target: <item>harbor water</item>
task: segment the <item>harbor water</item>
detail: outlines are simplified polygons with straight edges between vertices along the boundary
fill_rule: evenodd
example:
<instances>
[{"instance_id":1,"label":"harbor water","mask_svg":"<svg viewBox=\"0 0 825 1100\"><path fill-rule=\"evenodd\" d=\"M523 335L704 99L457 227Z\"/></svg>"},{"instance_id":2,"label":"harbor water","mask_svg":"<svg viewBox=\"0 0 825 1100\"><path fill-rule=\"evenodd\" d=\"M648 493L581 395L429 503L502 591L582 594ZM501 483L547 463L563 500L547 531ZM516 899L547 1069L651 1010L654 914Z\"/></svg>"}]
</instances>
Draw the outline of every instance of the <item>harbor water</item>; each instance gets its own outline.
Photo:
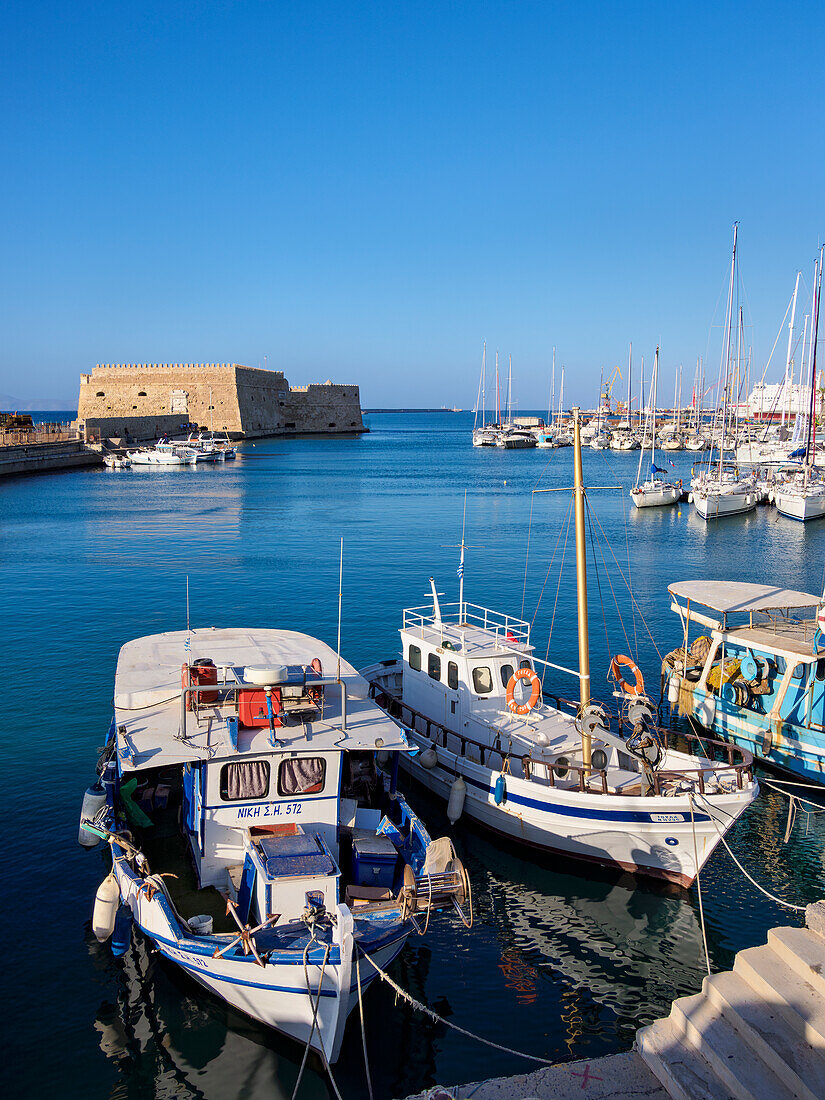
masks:
<instances>
[{"instance_id":1,"label":"harbor water","mask_svg":"<svg viewBox=\"0 0 825 1100\"><path fill-rule=\"evenodd\" d=\"M303 1051L211 998L136 936L124 960L96 941L89 927L94 894L107 869L104 849L86 852L76 844L79 805L109 727L117 650L133 637L186 627L188 582L191 625L283 627L337 642L339 543L344 538L342 652L356 667L397 655L402 608L428 603L430 575L447 601L458 599L457 565L466 491L465 599L531 619L537 654L573 668L577 660L575 574L570 492L572 481L572 450L507 451L471 447L471 413L368 414L370 433L360 437L272 439L242 444L235 463L170 469L86 470L5 479L0 485L0 604L4 677L2 849L5 885L3 992L7 1013L4 1077L10 1096L290 1098ZM659 887L514 851L461 821L451 831L472 879L477 924L469 933L450 916L432 920L426 937L412 939L391 972L402 986L445 1018L510 1048L555 1060L591 1058L629 1048L638 1027L668 1012L672 998L698 991L705 969L696 890ZM584 473L589 492L588 533L592 694L610 703L609 660L617 652L637 657L651 695L659 698L661 655L681 643L679 621L669 610L668 583L694 578L745 579L819 593L823 585L825 523L798 524L763 506L748 515L705 524L689 505L636 511L628 501L639 454L584 451ZM402 1097L428 1085L522 1072L532 1065L427 1020L378 983L365 998L367 1048L376 1099ZM728 836L738 858L767 889L799 905L824 896L823 817L800 815L786 845L787 800L764 784L758 801ZM712 967L730 967L735 951L764 941L768 928L800 919L755 890L720 848L700 880ZM344 1099L367 1096L357 1011L334 1073ZM407 792L434 836L449 831L443 806L415 787ZM300 1096L327 1097L329 1084L311 1063ZM698 455L664 456L685 479ZM577 682L560 674L548 687L575 699Z\"/></svg>"}]
</instances>

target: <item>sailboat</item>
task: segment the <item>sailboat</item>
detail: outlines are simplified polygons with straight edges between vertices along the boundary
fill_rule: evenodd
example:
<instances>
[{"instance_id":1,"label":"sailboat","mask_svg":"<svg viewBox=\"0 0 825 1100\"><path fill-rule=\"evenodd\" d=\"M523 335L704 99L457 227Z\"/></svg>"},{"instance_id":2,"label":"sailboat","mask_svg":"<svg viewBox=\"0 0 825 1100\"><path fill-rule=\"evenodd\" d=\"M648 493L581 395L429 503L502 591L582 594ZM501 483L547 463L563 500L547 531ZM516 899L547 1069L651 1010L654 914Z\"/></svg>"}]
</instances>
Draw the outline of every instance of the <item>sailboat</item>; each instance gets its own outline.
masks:
<instances>
[{"instance_id":1,"label":"sailboat","mask_svg":"<svg viewBox=\"0 0 825 1100\"><path fill-rule=\"evenodd\" d=\"M755 478L741 476L737 463L724 462L724 450L732 448L727 445L726 434L729 430L729 415L728 398L730 386L730 362L733 304L736 285L736 260L738 223L734 223L733 246L720 378L723 383L722 400L719 412L718 425L709 454L707 466L692 482L692 502L697 513L704 519L716 518L749 512L755 509L760 497ZM718 463L713 460L713 447L718 447Z\"/></svg>"},{"instance_id":2,"label":"sailboat","mask_svg":"<svg viewBox=\"0 0 825 1100\"><path fill-rule=\"evenodd\" d=\"M814 276L814 302L812 316L812 350L809 359L810 383L810 405L807 420L807 431L804 460L802 470L783 483L779 484L775 491L774 502L778 512L790 518L805 521L825 517L825 478L822 471L815 466L816 452L816 362L823 261L825 249L821 249Z\"/></svg>"},{"instance_id":3,"label":"sailboat","mask_svg":"<svg viewBox=\"0 0 825 1100\"><path fill-rule=\"evenodd\" d=\"M474 447L495 446L498 428L498 424L486 424L486 342L485 340L483 347L482 365L476 404L472 441Z\"/></svg>"},{"instance_id":4,"label":"sailboat","mask_svg":"<svg viewBox=\"0 0 825 1100\"><path fill-rule=\"evenodd\" d=\"M630 491L631 500L637 508L656 507L675 504L680 500L682 491L681 482L675 483L665 478L666 471L655 465L656 426L656 388L658 372L659 349L657 345L650 391L650 401L635 484ZM648 477L642 482L642 469L648 445L650 450L650 472Z\"/></svg>"},{"instance_id":5,"label":"sailboat","mask_svg":"<svg viewBox=\"0 0 825 1100\"><path fill-rule=\"evenodd\" d=\"M497 434L496 447L507 449L524 449L536 447L537 441L533 432L528 429L514 426L512 418L512 360L510 355L508 365L508 390L507 405L508 413L507 422Z\"/></svg>"},{"instance_id":6,"label":"sailboat","mask_svg":"<svg viewBox=\"0 0 825 1100\"><path fill-rule=\"evenodd\" d=\"M664 733L655 726L655 708L645 695L642 674L629 658L616 656L611 666L623 710L618 734L612 731L607 710L591 701L587 600L585 510L579 410L574 408L574 491L577 576L579 667L576 671L537 657L529 622L464 600L464 536L461 543L458 604L443 604L431 577L431 604L404 610L401 627L402 657L380 662L362 670L377 704L400 722L417 754L398 759L402 767L447 803L447 818L454 823L464 813L483 827L528 848L689 885L711 855L724 832L741 816L759 792L749 752L687 735L687 744L704 754L664 747ZM579 682L579 701L566 703L543 688L538 667L569 673ZM632 682L623 680L623 667L631 666Z\"/></svg>"}]
</instances>

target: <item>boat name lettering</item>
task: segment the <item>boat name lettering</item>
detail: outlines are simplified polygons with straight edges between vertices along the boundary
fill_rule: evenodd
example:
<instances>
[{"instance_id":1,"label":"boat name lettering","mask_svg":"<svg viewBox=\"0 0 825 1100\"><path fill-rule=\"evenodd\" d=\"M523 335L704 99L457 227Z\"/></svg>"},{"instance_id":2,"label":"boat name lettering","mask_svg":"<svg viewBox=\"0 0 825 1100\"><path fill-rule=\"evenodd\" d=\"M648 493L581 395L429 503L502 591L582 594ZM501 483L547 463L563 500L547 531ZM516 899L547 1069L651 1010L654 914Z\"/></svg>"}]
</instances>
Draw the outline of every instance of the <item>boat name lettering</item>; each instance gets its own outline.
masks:
<instances>
[{"instance_id":1,"label":"boat name lettering","mask_svg":"<svg viewBox=\"0 0 825 1100\"><path fill-rule=\"evenodd\" d=\"M656 823L681 823L683 819L682 815L678 814L665 814L651 813L651 820Z\"/></svg>"},{"instance_id":2,"label":"boat name lettering","mask_svg":"<svg viewBox=\"0 0 825 1100\"><path fill-rule=\"evenodd\" d=\"M239 807L237 812L238 820L254 818L266 818L274 816L295 816L302 813L302 802L293 802L291 803L273 803L264 805L246 806Z\"/></svg>"}]
</instances>

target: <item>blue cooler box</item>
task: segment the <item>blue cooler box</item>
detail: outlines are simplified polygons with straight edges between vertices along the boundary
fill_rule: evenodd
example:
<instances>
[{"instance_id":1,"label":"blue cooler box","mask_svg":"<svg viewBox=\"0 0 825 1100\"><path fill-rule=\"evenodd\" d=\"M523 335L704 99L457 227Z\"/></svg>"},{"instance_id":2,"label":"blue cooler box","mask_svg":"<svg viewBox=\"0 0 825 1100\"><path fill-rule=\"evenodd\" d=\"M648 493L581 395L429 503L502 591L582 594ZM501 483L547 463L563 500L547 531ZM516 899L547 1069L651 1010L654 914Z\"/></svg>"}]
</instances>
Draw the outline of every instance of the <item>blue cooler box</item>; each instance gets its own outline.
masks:
<instances>
[{"instance_id":1,"label":"blue cooler box","mask_svg":"<svg viewBox=\"0 0 825 1100\"><path fill-rule=\"evenodd\" d=\"M392 890L398 856L398 852L389 837L355 829L353 833L353 873L355 884L361 886L372 886Z\"/></svg>"}]
</instances>

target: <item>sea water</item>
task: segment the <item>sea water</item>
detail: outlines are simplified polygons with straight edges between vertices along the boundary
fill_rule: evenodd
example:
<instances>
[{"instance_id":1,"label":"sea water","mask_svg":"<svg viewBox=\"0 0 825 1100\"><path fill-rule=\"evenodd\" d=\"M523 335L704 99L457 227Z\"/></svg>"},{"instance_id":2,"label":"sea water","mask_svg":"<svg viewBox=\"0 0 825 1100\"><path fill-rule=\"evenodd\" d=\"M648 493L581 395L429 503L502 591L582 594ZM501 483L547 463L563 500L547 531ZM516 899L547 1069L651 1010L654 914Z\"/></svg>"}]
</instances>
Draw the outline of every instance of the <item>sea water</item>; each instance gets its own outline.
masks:
<instances>
[{"instance_id":1,"label":"sea water","mask_svg":"<svg viewBox=\"0 0 825 1100\"><path fill-rule=\"evenodd\" d=\"M138 932L123 960L91 935L90 919L95 889L107 870L105 850L83 851L76 842L80 804L109 727L117 650L133 637L187 626L187 579L191 625L283 627L336 642L340 539L344 539L342 652L356 667L398 655L402 608L428 604L431 575L445 601L458 599L457 571L466 493L465 599L530 619L538 655L573 668L577 658L571 451L473 449L468 414L370 414L365 436L259 440L241 445L236 463L183 469L83 470L0 480L0 610L4 708L2 777L4 1080L9 1096L289 1098L303 1051L213 999L150 949ZM698 991L705 971L696 892L644 885L627 876L599 875L506 847L462 821L449 830L443 805L415 787L408 794L434 837L450 831L473 880L475 927L469 932L448 915L432 919L426 938L413 937L392 970L402 987L450 1021L508 1047L557 1061L628 1050L639 1026L669 1012L671 999ZM589 491L588 552L592 694L609 702L608 661L617 651L636 657L652 695L659 698L660 656L681 643L679 623L669 610L668 583L695 578L744 579L821 592L825 523L804 525L778 516L773 508L707 524L687 506L636 511L628 498L639 455L584 450L584 472ZM368 1054L376 1098L400 1097L428 1086L527 1071L533 1064L481 1045L422 1016L377 982L364 1000ZM800 905L823 895L822 816L801 817L784 844L788 801L767 787L729 837L743 865L769 890ZM701 876L709 949L714 969L729 967L736 950L764 942L768 928L801 920L754 890L720 849ZM335 1077L345 1099L367 1096L357 1010L350 1019ZM325 1098L329 1087L312 1061L300 1095ZM685 479L698 455L665 456ZM558 674L551 689L575 699L576 681Z\"/></svg>"}]
</instances>

